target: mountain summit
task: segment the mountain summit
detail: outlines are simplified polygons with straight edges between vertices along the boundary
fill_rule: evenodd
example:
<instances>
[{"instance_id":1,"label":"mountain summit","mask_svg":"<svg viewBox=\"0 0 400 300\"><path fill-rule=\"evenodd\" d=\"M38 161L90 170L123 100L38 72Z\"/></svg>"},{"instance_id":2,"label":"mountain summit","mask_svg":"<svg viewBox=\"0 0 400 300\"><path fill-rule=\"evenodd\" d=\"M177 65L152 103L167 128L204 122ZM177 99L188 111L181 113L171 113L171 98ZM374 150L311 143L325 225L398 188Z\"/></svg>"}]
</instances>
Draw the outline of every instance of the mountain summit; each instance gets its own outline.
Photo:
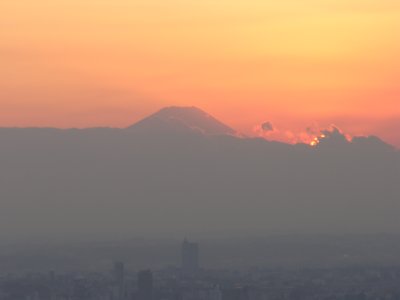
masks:
<instances>
[{"instance_id":1,"label":"mountain summit","mask_svg":"<svg viewBox=\"0 0 400 300\"><path fill-rule=\"evenodd\" d=\"M179 107L173 106L164 108L157 112L145 118L128 128L128 129L143 132L183 132L181 133L199 132L206 135L231 135L235 133L233 129L219 121L207 113L200 109L195 107Z\"/></svg>"}]
</instances>

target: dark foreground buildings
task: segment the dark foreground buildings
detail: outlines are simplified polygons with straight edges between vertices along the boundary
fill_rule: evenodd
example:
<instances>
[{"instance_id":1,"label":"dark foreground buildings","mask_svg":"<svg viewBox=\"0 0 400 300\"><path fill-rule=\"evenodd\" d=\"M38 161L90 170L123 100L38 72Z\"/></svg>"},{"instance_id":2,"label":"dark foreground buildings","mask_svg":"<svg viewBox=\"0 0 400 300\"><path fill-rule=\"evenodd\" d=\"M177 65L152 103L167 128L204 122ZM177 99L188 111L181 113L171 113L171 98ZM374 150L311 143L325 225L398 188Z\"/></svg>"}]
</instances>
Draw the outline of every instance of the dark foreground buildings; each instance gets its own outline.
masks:
<instances>
[{"instance_id":1,"label":"dark foreground buildings","mask_svg":"<svg viewBox=\"0 0 400 300\"><path fill-rule=\"evenodd\" d=\"M199 251L198 245L185 240L182 246L182 267L170 267L154 271L146 270L137 272L128 268L121 262L114 263L112 272L72 272L60 273L56 272L44 273L8 274L0 274L0 300L400 300L400 266L333 266L286 269L282 268L270 268L259 266L247 269L199 269L198 257ZM188 274L181 271L184 269L195 273Z\"/></svg>"}]
</instances>

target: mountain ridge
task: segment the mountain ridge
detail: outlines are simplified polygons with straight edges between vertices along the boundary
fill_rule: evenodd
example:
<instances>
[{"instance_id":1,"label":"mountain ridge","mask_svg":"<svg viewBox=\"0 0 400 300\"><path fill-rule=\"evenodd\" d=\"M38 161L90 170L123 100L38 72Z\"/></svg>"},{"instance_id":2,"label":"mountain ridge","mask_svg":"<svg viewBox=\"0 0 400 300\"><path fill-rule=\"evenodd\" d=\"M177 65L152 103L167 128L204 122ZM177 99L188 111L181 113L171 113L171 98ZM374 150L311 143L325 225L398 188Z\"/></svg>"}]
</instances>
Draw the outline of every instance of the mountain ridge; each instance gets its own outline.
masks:
<instances>
[{"instance_id":1,"label":"mountain ridge","mask_svg":"<svg viewBox=\"0 0 400 300\"><path fill-rule=\"evenodd\" d=\"M172 233L183 236L189 232L210 232L217 231L275 233L339 233L392 232L399 233L400 196L400 153L392 150L374 138L355 139L348 141L337 131L330 136L329 131L316 147L304 144L295 145L227 134L218 135L213 127L205 135L191 124L177 122L186 134L176 134L175 122L156 123L156 131L123 129L52 130L0 129L0 210L3 214L0 220L0 238L30 237L40 235L49 237L81 234L111 236L118 234L122 236ZM168 109L160 114L176 117L176 111ZM210 119L196 109L201 121ZM169 130L163 131L159 124L171 126ZM152 119L164 121L163 116Z\"/></svg>"}]
</instances>

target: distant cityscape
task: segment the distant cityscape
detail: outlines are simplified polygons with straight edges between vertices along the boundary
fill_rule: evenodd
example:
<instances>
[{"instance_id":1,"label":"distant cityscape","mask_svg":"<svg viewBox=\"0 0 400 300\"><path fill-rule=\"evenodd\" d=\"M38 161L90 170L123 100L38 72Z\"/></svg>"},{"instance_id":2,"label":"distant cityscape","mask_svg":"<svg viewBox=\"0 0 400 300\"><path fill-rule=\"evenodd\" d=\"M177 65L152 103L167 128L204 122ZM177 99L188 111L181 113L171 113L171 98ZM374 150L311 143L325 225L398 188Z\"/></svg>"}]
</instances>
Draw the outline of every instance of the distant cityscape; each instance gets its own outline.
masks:
<instances>
[{"instance_id":1,"label":"distant cityscape","mask_svg":"<svg viewBox=\"0 0 400 300\"><path fill-rule=\"evenodd\" d=\"M181 265L177 267L171 267L158 270L140 270L136 272L127 269L123 261L116 261L110 266L111 272L69 272L59 273L52 271L46 273L29 273L22 275L5 275L0 278L0 300L7 300L271 300L299 300L304 299L317 300L385 300L400 299L400 267L379 267L365 266L318 268L254 268L247 270L208 270L201 268L200 245L185 238L181 246Z\"/></svg>"}]
</instances>

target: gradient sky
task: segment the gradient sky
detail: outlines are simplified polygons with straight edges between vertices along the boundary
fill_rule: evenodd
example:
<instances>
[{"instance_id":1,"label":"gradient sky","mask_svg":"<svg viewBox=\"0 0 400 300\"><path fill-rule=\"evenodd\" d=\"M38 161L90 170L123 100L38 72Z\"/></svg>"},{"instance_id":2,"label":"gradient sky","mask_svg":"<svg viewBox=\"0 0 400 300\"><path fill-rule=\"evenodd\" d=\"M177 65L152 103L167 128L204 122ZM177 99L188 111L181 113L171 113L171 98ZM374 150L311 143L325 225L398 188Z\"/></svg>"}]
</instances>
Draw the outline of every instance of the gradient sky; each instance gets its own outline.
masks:
<instances>
[{"instance_id":1,"label":"gradient sky","mask_svg":"<svg viewBox=\"0 0 400 300\"><path fill-rule=\"evenodd\" d=\"M400 145L400 0L140 0L1 0L0 5L0 126L53 126L57 127L126 126L166 105L192 105L200 107L235 128L250 134L256 133L254 127L268 120L279 130L279 139L295 140L308 125L318 129L334 124L351 134L376 134L393 144Z\"/></svg>"}]
</instances>

